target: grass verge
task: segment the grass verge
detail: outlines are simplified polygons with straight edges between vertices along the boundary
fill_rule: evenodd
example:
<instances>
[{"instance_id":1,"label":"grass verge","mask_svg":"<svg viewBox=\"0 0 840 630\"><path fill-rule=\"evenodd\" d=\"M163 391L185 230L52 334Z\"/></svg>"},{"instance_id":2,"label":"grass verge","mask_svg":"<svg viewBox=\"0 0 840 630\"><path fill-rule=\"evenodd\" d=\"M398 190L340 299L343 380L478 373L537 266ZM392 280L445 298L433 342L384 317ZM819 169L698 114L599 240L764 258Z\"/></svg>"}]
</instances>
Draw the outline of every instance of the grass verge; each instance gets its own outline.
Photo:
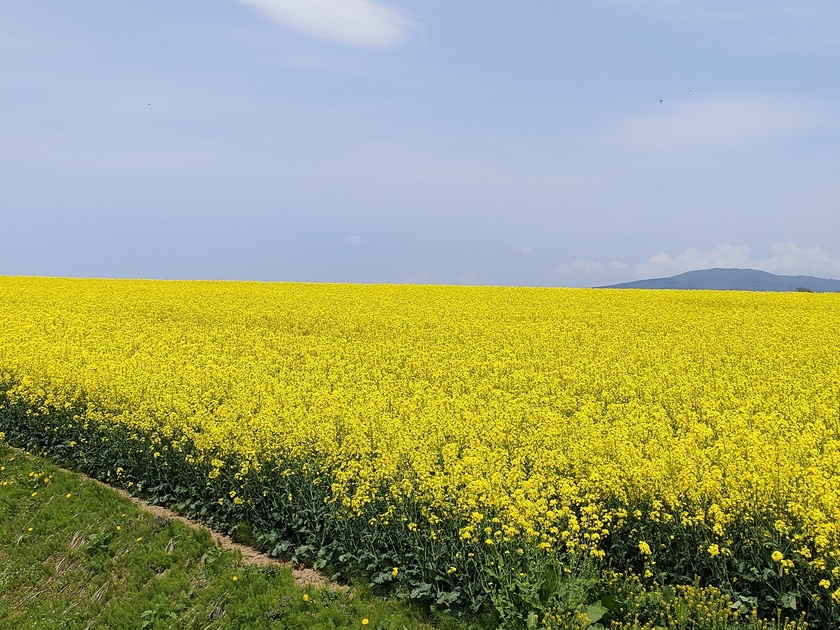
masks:
<instances>
[{"instance_id":1,"label":"grass verge","mask_svg":"<svg viewBox=\"0 0 840 630\"><path fill-rule=\"evenodd\" d=\"M58 468L44 459L0 445L0 627L31 628L365 628L429 630L417 612L397 602L377 599L361 590L296 586L290 567L247 565L238 551L220 548L206 530L191 528L178 521L149 513L106 486Z\"/></svg>"}]
</instances>

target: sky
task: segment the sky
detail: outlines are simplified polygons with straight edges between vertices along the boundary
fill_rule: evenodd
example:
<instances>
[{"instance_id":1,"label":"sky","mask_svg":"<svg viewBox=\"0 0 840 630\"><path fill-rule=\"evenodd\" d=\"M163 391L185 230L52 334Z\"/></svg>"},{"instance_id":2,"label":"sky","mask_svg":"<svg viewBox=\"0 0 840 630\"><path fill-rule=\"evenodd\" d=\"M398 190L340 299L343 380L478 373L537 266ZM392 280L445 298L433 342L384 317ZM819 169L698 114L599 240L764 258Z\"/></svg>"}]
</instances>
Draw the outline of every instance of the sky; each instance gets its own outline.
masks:
<instances>
[{"instance_id":1,"label":"sky","mask_svg":"<svg viewBox=\"0 0 840 630\"><path fill-rule=\"evenodd\" d=\"M145 0L141 2L4 0L0 5L0 275L539 286L597 286L712 267L748 267L778 273L840 278L840 7L837 0L301 0Z\"/></svg>"}]
</instances>

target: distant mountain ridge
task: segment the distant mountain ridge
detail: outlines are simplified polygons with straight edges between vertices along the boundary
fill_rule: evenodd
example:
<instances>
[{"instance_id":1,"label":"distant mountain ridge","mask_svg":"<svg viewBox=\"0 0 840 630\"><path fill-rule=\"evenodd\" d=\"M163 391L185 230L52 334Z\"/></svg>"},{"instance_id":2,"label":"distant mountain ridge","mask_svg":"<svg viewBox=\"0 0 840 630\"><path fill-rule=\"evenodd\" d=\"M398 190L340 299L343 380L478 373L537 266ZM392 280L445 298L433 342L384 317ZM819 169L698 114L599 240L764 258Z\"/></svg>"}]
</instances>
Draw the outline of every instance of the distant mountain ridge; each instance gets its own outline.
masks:
<instances>
[{"instance_id":1,"label":"distant mountain ridge","mask_svg":"<svg viewBox=\"0 0 840 630\"><path fill-rule=\"evenodd\" d=\"M840 280L820 278L809 276L792 276L778 275L763 271L752 269L724 268L714 268L686 272L671 277L648 279L605 286L600 288L674 289L695 290L726 290L786 292L806 290L817 293L826 292L840 292Z\"/></svg>"}]
</instances>

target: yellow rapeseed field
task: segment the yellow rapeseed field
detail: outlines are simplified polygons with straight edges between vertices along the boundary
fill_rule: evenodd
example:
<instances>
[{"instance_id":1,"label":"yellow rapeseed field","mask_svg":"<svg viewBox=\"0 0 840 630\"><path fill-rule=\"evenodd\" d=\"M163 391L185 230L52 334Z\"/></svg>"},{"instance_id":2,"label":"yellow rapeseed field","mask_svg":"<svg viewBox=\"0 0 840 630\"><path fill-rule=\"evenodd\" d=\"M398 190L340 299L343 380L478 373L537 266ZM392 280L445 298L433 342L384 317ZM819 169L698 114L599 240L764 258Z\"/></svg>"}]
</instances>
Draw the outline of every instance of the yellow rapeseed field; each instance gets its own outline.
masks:
<instances>
[{"instance_id":1,"label":"yellow rapeseed field","mask_svg":"<svg viewBox=\"0 0 840 630\"><path fill-rule=\"evenodd\" d=\"M725 571L775 570L774 579L793 574L799 597L837 607L840 596L840 295L465 287L85 280L0 277L0 404L24 406L31 417L62 417L60 422L39 421L39 431L59 431L61 422L99 428L121 427L158 461L185 461L204 474L198 494L225 478L225 509L244 509L255 501L249 479L262 479L262 493L272 492L267 470L322 486L319 496L335 518L368 524L383 523L431 549L441 535L457 539L457 554L517 553L581 553L604 563L618 550L643 579L675 565L671 540L719 582L734 577ZM461 556L435 560L453 581L470 566ZM301 499L280 482L289 504ZM753 564L739 569L732 563L747 558ZM64 448L88 448L78 439Z\"/></svg>"}]
</instances>

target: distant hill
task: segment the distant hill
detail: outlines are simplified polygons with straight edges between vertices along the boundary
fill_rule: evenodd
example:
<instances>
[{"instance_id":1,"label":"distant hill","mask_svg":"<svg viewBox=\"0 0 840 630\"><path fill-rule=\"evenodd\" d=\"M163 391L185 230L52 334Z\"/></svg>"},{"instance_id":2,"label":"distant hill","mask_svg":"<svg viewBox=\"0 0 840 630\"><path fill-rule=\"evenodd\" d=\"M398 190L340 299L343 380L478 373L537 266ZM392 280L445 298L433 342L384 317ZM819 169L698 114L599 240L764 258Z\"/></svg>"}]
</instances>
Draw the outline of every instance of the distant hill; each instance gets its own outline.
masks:
<instances>
[{"instance_id":1,"label":"distant hill","mask_svg":"<svg viewBox=\"0 0 840 630\"><path fill-rule=\"evenodd\" d=\"M665 278L648 279L607 286L598 288L676 289L764 291L789 292L806 289L815 293L826 292L840 292L840 280L819 278L811 276L789 276L777 275L763 271L751 269L715 268L711 269L691 271Z\"/></svg>"}]
</instances>

